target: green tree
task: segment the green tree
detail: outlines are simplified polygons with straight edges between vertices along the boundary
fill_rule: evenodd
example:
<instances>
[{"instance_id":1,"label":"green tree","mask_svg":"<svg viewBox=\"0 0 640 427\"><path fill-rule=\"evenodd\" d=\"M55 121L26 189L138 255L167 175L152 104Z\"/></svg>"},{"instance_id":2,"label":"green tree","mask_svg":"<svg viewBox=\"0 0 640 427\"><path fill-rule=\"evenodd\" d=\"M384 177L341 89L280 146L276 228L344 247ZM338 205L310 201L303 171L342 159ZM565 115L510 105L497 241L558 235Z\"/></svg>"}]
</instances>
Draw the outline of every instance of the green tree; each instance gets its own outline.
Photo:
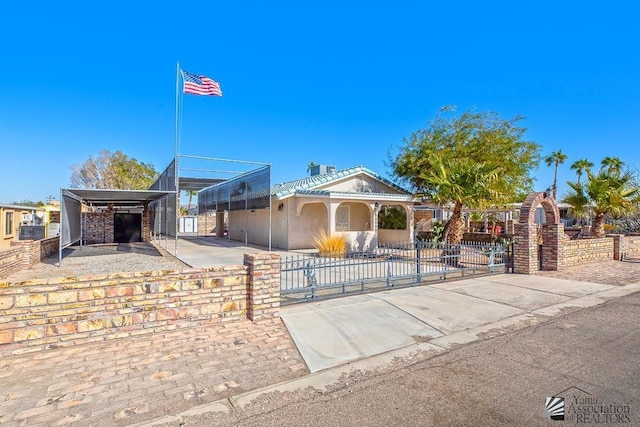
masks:
<instances>
[{"instance_id":1,"label":"green tree","mask_svg":"<svg viewBox=\"0 0 640 427\"><path fill-rule=\"evenodd\" d=\"M604 222L605 216L610 215L616 218L634 211L640 202L640 189L635 184L635 177L630 171L623 171L624 162L616 161L613 168L609 168L609 158L605 158L601 163L602 167L596 174L587 169L587 179L584 183L574 182L568 182L570 190L563 200L563 202L570 204L575 215L583 217L593 214L593 220L590 235L596 237L605 237Z\"/></svg>"},{"instance_id":2,"label":"green tree","mask_svg":"<svg viewBox=\"0 0 640 427\"><path fill-rule=\"evenodd\" d=\"M402 230L406 229L407 221L407 215L405 210L402 206L396 205L383 205L378 214L378 229L385 229Z\"/></svg>"},{"instance_id":3,"label":"green tree","mask_svg":"<svg viewBox=\"0 0 640 427\"><path fill-rule=\"evenodd\" d=\"M146 190L154 182L158 174L152 164L140 162L133 158L128 157L120 151L111 152L107 150L101 150L97 156L92 156L81 164L71 166L72 173L71 178L71 186L75 188L120 189Z\"/></svg>"},{"instance_id":4,"label":"green tree","mask_svg":"<svg viewBox=\"0 0 640 427\"><path fill-rule=\"evenodd\" d=\"M590 170L594 166L592 162L585 158L586 159L580 159L574 162L570 167L571 169L576 171L577 177L577 183L580 184L581 178L584 173Z\"/></svg>"},{"instance_id":5,"label":"green tree","mask_svg":"<svg viewBox=\"0 0 640 427\"><path fill-rule=\"evenodd\" d=\"M452 216L446 225L445 238L447 242L458 243L462 240L464 221L461 214L463 206L479 208L513 202L517 195L532 189L532 179L528 172L539 163L540 155L540 145L523 139L526 129L518 125L523 118L519 116L509 119L503 119L497 113L468 111L459 116L445 117L443 113L452 112L452 107L444 107L436 117L428 123L426 128L413 133L404 143L396 157L389 160L393 173L399 180L411 185L417 194L442 205L453 204Z\"/></svg>"},{"instance_id":6,"label":"green tree","mask_svg":"<svg viewBox=\"0 0 640 427\"><path fill-rule=\"evenodd\" d=\"M44 202L40 201L35 201L24 199L26 200L19 201L15 201L11 204L16 205L34 207L40 207L44 206Z\"/></svg>"},{"instance_id":7,"label":"green tree","mask_svg":"<svg viewBox=\"0 0 640 427\"><path fill-rule=\"evenodd\" d=\"M558 166L566 161L567 157L561 150L553 152L549 155L544 158L545 163L549 166L554 165L554 177L552 189L552 194L555 199L557 195L557 176Z\"/></svg>"}]
</instances>

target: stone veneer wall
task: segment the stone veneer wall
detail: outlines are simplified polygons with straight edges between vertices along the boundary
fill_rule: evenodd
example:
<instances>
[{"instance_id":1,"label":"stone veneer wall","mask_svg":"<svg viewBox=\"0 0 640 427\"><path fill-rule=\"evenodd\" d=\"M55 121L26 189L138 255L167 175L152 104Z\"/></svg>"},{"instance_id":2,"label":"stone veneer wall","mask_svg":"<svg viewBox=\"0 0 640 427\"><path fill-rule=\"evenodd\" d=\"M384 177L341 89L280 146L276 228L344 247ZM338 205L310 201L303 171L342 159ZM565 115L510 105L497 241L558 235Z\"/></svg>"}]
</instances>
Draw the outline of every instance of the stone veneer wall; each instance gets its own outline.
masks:
<instances>
[{"instance_id":1,"label":"stone veneer wall","mask_svg":"<svg viewBox=\"0 0 640 427\"><path fill-rule=\"evenodd\" d=\"M11 248L0 251L0 279L3 279L14 273L24 269L27 269L44 259L57 253L59 249L59 236L51 238L14 244Z\"/></svg>"},{"instance_id":2,"label":"stone veneer wall","mask_svg":"<svg viewBox=\"0 0 640 427\"><path fill-rule=\"evenodd\" d=\"M152 240L151 215L148 202L145 202L143 211L142 215L141 234L141 238L143 242L149 242Z\"/></svg>"},{"instance_id":3,"label":"stone veneer wall","mask_svg":"<svg viewBox=\"0 0 640 427\"><path fill-rule=\"evenodd\" d=\"M614 259L618 260L622 260L630 258L640 258L640 236L636 235L627 236L618 234L612 234L607 236L613 238L614 252Z\"/></svg>"},{"instance_id":4,"label":"stone veneer wall","mask_svg":"<svg viewBox=\"0 0 640 427\"><path fill-rule=\"evenodd\" d=\"M197 226L199 227L197 231L199 236L213 235L215 234L216 222L216 211L209 211L206 213L198 214L197 216L198 222Z\"/></svg>"},{"instance_id":5,"label":"stone veneer wall","mask_svg":"<svg viewBox=\"0 0 640 427\"><path fill-rule=\"evenodd\" d=\"M562 258L561 267L569 267L593 262L614 260L614 240L610 237L594 238L586 239L566 240L564 243L564 257Z\"/></svg>"},{"instance_id":6,"label":"stone veneer wall","mask_svg":"<svg viewBox=\"0 0 640 427\"><path fill-rule=\"evenodd\" d=\"M254 320L279 316L280 299L279 288L279 255L267 254L245 255L245 265L182 270L98 275L0 283L0 354L14 354L139 335L243 318Z\"/></svg>"},{"instance_id":7,"label":"stone veneer wall","mask_svg":"<svg viewBox=\"0 0 640 427\"><path fill-rule=\"evenodd\" d=\"M114 243L114 237L114 210L110 208L103 212L82 212L82 236L84 244ZM145 203L142 215L141 224L141 241L148 242L152 240L151 235L151 228L150 211L148 207L148 203Z\"/></svg>"},{"instance_id":8,"label":"stone veneer wall","mask_svg":"<svg viewBox=\"0 0 640 427\"><path fill-rule=\"evenodd\" d=\"M114 213L112 209L109 209L103 212L82 212L82 237L85 244L113 243L114 237Z\"/></svg>"}]
</instances>

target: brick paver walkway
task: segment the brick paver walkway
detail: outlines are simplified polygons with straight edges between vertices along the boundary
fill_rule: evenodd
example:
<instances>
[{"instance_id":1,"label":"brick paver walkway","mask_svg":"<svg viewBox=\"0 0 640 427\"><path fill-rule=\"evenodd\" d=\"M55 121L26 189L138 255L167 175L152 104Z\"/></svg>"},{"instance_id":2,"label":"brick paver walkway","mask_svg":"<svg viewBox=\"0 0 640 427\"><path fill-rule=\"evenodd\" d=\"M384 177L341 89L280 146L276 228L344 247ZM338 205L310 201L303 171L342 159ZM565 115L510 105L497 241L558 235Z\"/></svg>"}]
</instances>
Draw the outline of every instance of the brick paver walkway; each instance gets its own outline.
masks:
<instances>
[{"instance_id":1,"label":"brick paver walkway","mask_svg":"<svg viewBox=\"0 0 640 427\"><path fill-rule=\"evenodd\" d=\"M597 263L593 263L567 268L560 271L543 271L536 273L542 276L596 283L614 285L622 285L640 282L640 261L616 261L612 260Z\"/></svg>"},{"instance_id":2,"label":"brick paver walkway","mask_svg":"<svg viewBox=\"0 0 640 427\"><path fill-rule=\"evenodd\" d=\"M24 354L0 357L0 426L122 426L179 412L202 403L215 401L243 392L308 374L307 368L281 320L275 319L254 323L247 320L214 324L209 326L168 332Z\"/></svg>"}]
</instances>

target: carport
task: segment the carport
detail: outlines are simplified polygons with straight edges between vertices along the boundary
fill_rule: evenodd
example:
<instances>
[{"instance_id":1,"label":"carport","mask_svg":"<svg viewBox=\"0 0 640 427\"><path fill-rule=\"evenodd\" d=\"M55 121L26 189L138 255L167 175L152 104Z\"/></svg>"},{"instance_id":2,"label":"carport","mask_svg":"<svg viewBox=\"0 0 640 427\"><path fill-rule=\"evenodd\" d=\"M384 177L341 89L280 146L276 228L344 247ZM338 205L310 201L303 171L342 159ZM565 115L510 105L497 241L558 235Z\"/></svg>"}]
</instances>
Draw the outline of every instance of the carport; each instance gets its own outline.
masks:
<instances>
[{"instance_id":1,"label":"carport","mask_svg":"<svg viewBox=\"0 0 640 427\"><path fill-rule=\"evenodd\" d=\"M170 195L175 195L175 191L147 190L82 189L61 189L61 216L59 260L61 266L62 253L65 248L77 243L84 244L114 243L147 242L151 240L151 212L149 208L150 203Z\"/></svg>"}]
</instances>

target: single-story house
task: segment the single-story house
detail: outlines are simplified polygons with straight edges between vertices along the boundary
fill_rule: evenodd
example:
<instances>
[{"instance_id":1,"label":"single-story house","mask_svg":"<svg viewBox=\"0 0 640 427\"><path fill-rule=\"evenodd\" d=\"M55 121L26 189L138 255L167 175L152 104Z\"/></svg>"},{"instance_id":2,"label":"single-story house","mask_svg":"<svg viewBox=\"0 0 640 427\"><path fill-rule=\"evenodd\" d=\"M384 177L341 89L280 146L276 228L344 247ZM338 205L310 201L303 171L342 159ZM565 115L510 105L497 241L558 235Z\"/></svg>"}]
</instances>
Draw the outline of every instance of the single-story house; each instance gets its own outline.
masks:
<instances>
[{"instance_id":1,"label":"single-story house","mask_svg":"<svg viewBox=\"0 0 640 427\"><path fill-rule=\"evenodd\" d=\"M329 166L320 165L313 168L309 177L273 185L270 192L271 209L235 210L228 212L228 231L230 239L268 246L270 231L272 247L289 250L314 248L314 238L323 232L329 235L339 234L345 236L352 251L365 251L382 243L413 240L413 209L414 199L412 194L389 180L362 166L339 170Z\"/></svg>"}]
</instances>

